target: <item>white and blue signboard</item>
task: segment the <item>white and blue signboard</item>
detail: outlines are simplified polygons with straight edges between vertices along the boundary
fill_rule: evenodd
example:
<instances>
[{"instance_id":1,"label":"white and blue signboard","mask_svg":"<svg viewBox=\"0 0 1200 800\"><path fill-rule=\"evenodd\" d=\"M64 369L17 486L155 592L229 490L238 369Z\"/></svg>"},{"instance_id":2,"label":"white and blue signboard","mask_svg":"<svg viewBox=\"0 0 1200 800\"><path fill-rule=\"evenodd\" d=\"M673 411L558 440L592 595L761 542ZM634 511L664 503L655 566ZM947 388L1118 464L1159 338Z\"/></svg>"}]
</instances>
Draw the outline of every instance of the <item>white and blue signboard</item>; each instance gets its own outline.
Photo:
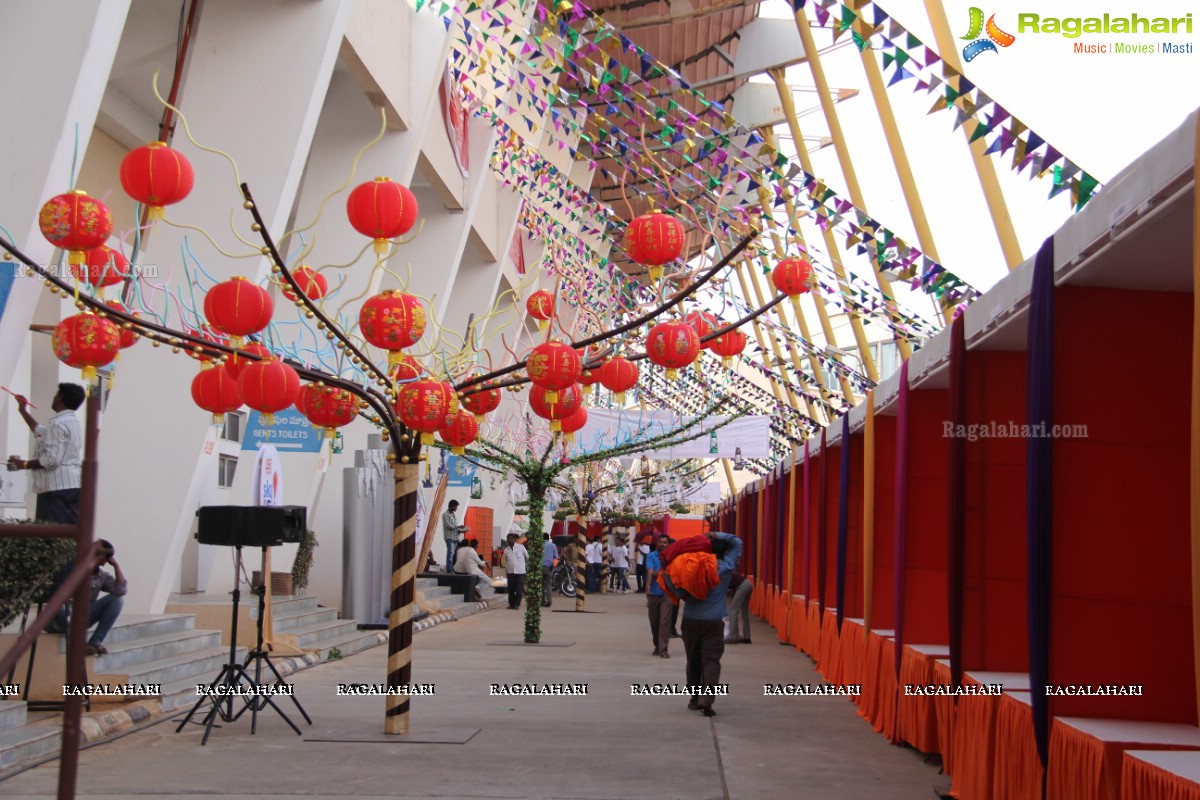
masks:
<instances>
[{"instance_id":1,"label":"white and blue signboard","mask_svg":"<svg viewBox=\"0 0 1200 800\"><path fill-rule=\"evenodd\" d=\"M446 464L449 487L470 487L477 470L476 464L465 458L450 454L447 458Z\"/></svg>"},{"instance_id":2,"label":"white and blue signboard","mask_svg":"<svg viewBox=\"0 0 1200 800\"><path fill-rule=\"evenodd\" d=\"M262 444L271 444L282 453L315 453L320 452L324 439L324 431L313 426L303 414L293 407L274 414L274 422L270 425L264 424L262 413L250 412L246 432L242 439L242 451L257 451Z\"/></svg>"},{"instance_id":3,"label":"white and blue signboard","mask_svg":"<svg viewBox=\"0 0 1200 800\"><path fill-rule=\"evenodd\" d=\"M2 317L12 288L18 265L14 262L6 262L0 261L0 317Z\"/></svg>"}]
</instances>

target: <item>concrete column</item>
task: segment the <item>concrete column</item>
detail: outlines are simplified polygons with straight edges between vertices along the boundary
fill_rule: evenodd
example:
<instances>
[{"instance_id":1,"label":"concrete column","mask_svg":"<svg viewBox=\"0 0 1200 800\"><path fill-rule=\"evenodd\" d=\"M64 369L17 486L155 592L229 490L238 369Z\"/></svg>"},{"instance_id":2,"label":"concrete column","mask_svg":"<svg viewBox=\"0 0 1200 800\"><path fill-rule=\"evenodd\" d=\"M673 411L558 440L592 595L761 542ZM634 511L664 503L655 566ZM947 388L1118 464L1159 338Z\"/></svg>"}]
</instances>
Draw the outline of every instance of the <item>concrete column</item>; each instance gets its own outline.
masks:
<instances>
[{"instance_id":1,"label":"concrete column","mask_svg":"<svg viewBox=\"0 0 1200 800\"><path fill-rule=\"evenodd\" d=\"M273 235L280 236L290 214L342 38L350 3L334 0L296 4L279 0L248 4L227 0L207 0L194 35L181 107L200 143L227 151L237 162ZM174 584L195 510L217 482L215 457L202 451L208 420L192 403L188 387L197 370L196 361L142 344L123 355L102 434L103 455L99 512L101 531L126 553L122 565L130 577L129 611L160 613ZM228 162L193 147L179 128L174 145L191 159L198 179L188 199L169 209L167 216L208 230L227 251L249 252L229 231L229 214L243 237L254 237ZM219 254L202 236L159 223L141 262L160 264L160 275L180 282L179 254L185 234L197 258L217 281L240 274L256 280L266 274L262 257L234 261ZM299 474L284 485L284 501L302 503L307 481ZM249 494L235 491L227 502L247 503ZM238 473L249 472L253 459L243 457Z\"/></svg>"},{"instance_id":2,"label":"concrete column","mask_svg":"<svg viewBox=\"0 0 1200 800\"><path fill-rule=\"evenodd\" d=\"M5 69L0 70L0 95L5 101L7 124L0 126L0 152L6 155L0 194L0 223L21 250L41 265L51 262L54 249L41 234L36 221L41 205L51 197L70 189L72 161L77 175L90 139L131 0L78 0L67 15L58 3L7 3L0 6L0 28L6 32ZM19 392L30 390L30 367L27 357L19 375L16 368L30 348L29 326L43 290L40 279L18 278L13 286L0 322L0 384ZM22 427L8 426L4 454L24 447Z\"/></svg>"}]
</instances>

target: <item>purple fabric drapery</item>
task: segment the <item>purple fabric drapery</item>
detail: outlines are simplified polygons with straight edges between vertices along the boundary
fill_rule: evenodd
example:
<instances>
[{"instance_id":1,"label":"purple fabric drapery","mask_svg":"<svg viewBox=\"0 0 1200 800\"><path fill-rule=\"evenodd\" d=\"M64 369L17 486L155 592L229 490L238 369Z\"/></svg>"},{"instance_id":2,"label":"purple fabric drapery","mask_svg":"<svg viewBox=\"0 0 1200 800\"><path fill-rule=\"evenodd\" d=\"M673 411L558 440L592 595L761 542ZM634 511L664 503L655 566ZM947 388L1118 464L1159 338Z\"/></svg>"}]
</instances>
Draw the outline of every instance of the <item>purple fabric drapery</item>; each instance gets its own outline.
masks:
<instances>
[{"instance_id":1,"label":"purple fabric drapery","mask_svg":"<svg viewBox=\"0 0 1200 800\"><path fill-rule=\"evenodd\" d=\"M1050 682L1049 667L1052 561L1053 439L1030 437L1026 443L1027 472L1026 476L1029 664L1032 712L1036 747L1043 767L1047 764L1050 724L1048 702L1044 687ZM1054 344L1054 260L1053 237L1047 238L1036 255L1029 304L1030 309L1027 342L1027 422L1031 430L1051 430L1053 422ZM1046 796L1045 774L1043 770L1042 796Z\"/></svg>"},{"instance_id":2,"label":"purple fabric drapery","mask_svg":"<svg viewBox=\"0 0 1200 800\"><path fill-rule=\"evenodd\" d=\"M839 477L839 485L835 591L837 607L836 611L837 629L840 634L844 616L847 548L850 459L851 444L850 439L849 413L842 415L841 447Z\"/></svg>"},{"instance_id":3,"label":"purple fabric drapery","mask_svg":"<svg viewBox=\"0 0 1200 800\"><path fill-rule=\"evenodd\" d=\"M785 568L785 563L787 555L787 539L789 535L790 521L787 516L787 502L789 483L785 478L786 473L781 465L779 480L777 484L776 509L777 528L776 545L777 554L776 563L776 585L783 588L787 596L793 592L792 587L784 585L786 573Z\"/></svg>"},{"instance_id":4,"label":"purple fabric drapery","mask_svg":"<svg viewBox=\"0 0 1200 800\"><path fill-rule=\"evenodd\" d=\"M948 471L949 475L947 505L948 615L948 630L952 686L961 686L963 669L962 658L964 579L966 438L954 435L949 438ZM963 316L959 315L952 322L949 367L949 419L956 431L966 424L966 351Z\"/></svg>"},{"instance_id":5,"label":"purple fabric drapery","mask_svg":"<svg viewBox=\"0 0 1200 800\"><path fill-rule=\"evenodd\" d=\"M827 510L827 484L828 458L826 429L822 429L821 440L821 466L818 478L818 529L816 533L817 537L817 582L818 604L822 621L825 608L826 584Z\"/></svg>"},{"instance_id":6,"label":"purple fabric drapery","mask_svg":"<svg viewBox=\"0 0 1200 800\"><path fill-rule=\"evenodd\" d=\"M803 571L803 591L806 606L811 597L810 590L810 476L809 449L807 443L805 443L804 450L803 479L803 511L802 515L803 549L802 561Z\"/></svg>"},{"instance_id":7,"label":"purple fabric drapery","mask_svg":"<svg viewBox=\"0 0 1200 800\"><path fill-rule=\"evenodd\" d=\"M908 427L909 391L908 374L909 364L907 360L901 364L897 405L894 522L894 553L893 558L894 580L894 621L895 657L894 670L898 681L900 673L901 655L904 640L905 592L906 571L905 564L907 520L908 458Z\"/></svg>"}]
</instances>

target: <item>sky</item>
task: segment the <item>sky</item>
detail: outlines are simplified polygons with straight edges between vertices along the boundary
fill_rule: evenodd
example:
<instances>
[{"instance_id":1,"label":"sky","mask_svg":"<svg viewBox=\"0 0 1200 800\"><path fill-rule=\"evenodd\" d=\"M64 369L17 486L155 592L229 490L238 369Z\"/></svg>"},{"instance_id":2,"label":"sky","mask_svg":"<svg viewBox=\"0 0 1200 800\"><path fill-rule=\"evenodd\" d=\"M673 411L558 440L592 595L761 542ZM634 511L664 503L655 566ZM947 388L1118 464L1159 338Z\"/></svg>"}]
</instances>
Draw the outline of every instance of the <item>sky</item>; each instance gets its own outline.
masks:
<instances>
[{"instance_id":1,"label":"sky","mask_svg":"<svg viewBox=\"0 0 1200 800\"><path fill-rule=\"evenodd\" d=\"M964 65L965 76L1076 163L1105 183L1183 121L1200 103L1200 8L1194 0L1148 0L1137 4L1112 0L1026 0L979 8L1003 30L1016 36L1011 46L984 53ZM983 291L995 283L1007 270L962 130L955 131L953 111L928 112L936 96L914 91L914 79L888 90L942 264ZM831 86L859 89L859 96L836 106L869 213L915 246L919 245L856 49L850 45L821 56ZM1066 194L1048 200L1051 178L1031 180L1010 170L1008 158L993 158L1025 259L1031 257L1043 239L1053 233L1072 214ZM1017 14L1036 13L1040 17L1126 17L1135 12L1144 17L1182 17L1191 12L1193 33L1086 35L1073 39L1054 33L1019 32ZM1166 41L1191 45L1192 54L1086 54L1073 52L1073 44L1156 43ZM922 0L882 0L881 7L926 43L936 43ZM816 172L843 196L849 197L834 148L828 147L813 154ZM807 64L788 69L799 110L817 105L817 97L802 90L813 82ZM968 32L971 3L967 0L943 0L955 39ZM805 137L828 135L823 115L818 112L800 120ZM790 17L790 5L778 0L766 0L761 8L762 17ZM832 43L828 31L816 31L819 47ZM859 274L867 274L866 261L857 258Z\"/></svg>"}]
</instances>

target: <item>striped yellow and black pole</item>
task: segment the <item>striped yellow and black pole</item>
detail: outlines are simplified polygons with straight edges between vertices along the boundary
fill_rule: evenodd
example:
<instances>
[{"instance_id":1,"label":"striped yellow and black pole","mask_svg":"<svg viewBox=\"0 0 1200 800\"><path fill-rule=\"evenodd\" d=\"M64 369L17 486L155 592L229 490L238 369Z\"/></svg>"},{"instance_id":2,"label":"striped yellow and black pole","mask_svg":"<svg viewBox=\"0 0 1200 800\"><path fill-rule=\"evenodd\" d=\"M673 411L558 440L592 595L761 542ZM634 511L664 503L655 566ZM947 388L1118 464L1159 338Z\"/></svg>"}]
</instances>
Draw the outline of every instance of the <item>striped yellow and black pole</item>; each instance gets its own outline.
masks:
<instances>
[{"instance_id":1,"label":"striped yellow and black pole","mask_svg":"<svg viewBox=\"0 0 1200 800\"><path fill-rule=\"evenodd\" d=\"M411 662L413 631L413 608L415 600L416 554L416 512L419 481L419 466L413 456L403 456L393 463L394 497L392 550L392 568L390 601L387 685L393 689L411 685ZM409 732L410 699L406 693L389 693L386 699L386 714L385 733L403 735Z\"/></svg>"},{"instance_id":2,"label":"striped yellow and black pole","mask_svg":"<svg viewBox=\"0 0 1200 800\"><path fill-rule=\"evenodd\" d=\"M587 567L586 548L587 542L585 534L584 522L582 518L577 518L576 546L574 550L574 565L576 573L576 586L575 609L579 613L585 610L587 579Z\"/></svg>"}]
</instances>

